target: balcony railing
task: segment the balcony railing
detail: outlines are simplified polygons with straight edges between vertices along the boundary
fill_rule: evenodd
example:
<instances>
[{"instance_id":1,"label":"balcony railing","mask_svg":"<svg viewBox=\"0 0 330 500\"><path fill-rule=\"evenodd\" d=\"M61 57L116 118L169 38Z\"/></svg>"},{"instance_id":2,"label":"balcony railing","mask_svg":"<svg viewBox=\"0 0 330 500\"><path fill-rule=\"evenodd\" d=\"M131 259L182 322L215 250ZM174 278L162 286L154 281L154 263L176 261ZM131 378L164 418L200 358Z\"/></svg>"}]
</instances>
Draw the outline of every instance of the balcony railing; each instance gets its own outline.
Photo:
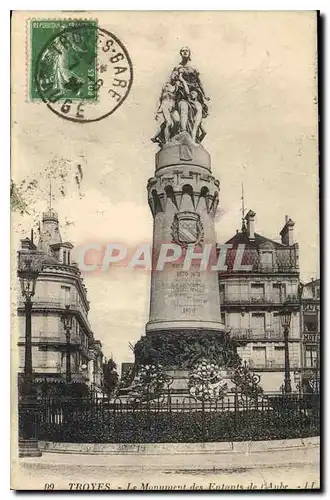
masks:
<instances>
[{"instance_id":1,"label":"balcony railing","mask_svg":"<svg viewBox=\"0 0 330 500\"><path fill-rule=\"evenodd\" d=\"M266 328L262 330L258 330L250 328L246 329L242 328L231 328L230 333L231 337L237 340L257 341L284 341L284 335L283 331L276 329ZM289 332L289 341L293 340L297 341L301 340L300 339L299 335L291 330Z\"/></svg>"},{"instance_id":2,"label":"balcony railing","mask_svg":"<svg viewBox=\"0 0 330 500\"><path fill-rule=\"evenodd\" d=\"M252 305L263 305L274 304L281 305L285 303L289 305L299 305L299 299L298 295L293 295L281 296L277 294L273 294L255 295L247 293L236 294L226 293L220 293L220 303L230 305L230 304L237 305L245 304Z\"/></svg>"},{"instance_id":3,"label":"balcony railing","mask_svg":"<svg viewBox=\"0 0 330 500\"><path fill-rule=\"evenodd\" d=\"M40 370L35 376L35 382L39 383L44 381L49 382L64 382L65 380L66 374L61 367L52 367L50 372L46 372L40 373ZM89 381L87 373L77 372L71 372L71 377L72 381L77 382L87 382Z\"/></svg>"},{"instance_id":4,"label":"balcony railing","mask_svg":"<svg viewBox=\"0 0 330 500\"><path fill-rule=\"evenodd\" d=\"M64 332L62 336L54 335L45 336L45 335L36 338L33 338L33 341L46 344L66 344L66 338ZM74 334L70 334L70 344L73 345L80 345L82 341L79 335Z\"/></svg>"},{"instance_id":5,"label":"balcony railing","mask_svg":"<svg viewBox=\"0 0 330 500\"><path fill-rule=\"evenodd\" d=\"M50 298L45 301L39 300L37 299L32 302L32 308L36 310L39 309L65 310L65 305L70 305L70 309L74 312L79 312L83 317L88 325L89 323L87 314L83 307L79 303L78 301L70 301L68 302L64 301L60 301L57 299ZM18 300L18 308L24 308L25 304L23 300Z\"/></svg>"},{"instance_id":6,"label":"balcony railing","mask_svg":"<svg viewBox=\"0 0 330 500\"><path fill-rule=\"evenodd\" d=\"M37 335L32 337L33 344L38 345L42 347L51 346L55 347L60 346L65 348L66 344L66 338L64 332L63 335ZM74 333L70 333L70 345L75 346L83 355L89 359L94 358L95 352L91 346L84 343L80 336ZM25 336L20 336L18 342L19 345L25 345Z\"/></svg>"},{"instance_id":7,"label":"balcony railing","mask_svg":"<svg viewBox=\"0 0 330 500\"><path fill-rule=\"evenodd\" d=\"M258 331L251 329L232 329L230 332L231 337L238 340L254 340L258 339L273 340L284 340L283 332L278 331L271 329L266 329L262 331Z\"/></svg>"},{"instance_id":8,"label":"balcony railing","mask_svg":"<svg viewBox=\"0 0 330 500\"><path fill-rule=\"evenodd\" d=\"M251 271L259 273L299 273L298 256L298 251L297 247L277 248L272 252L272 261L270 262L264 260L264 256L262 252L261 253L256 249L246 247L243 254L242 265L251 266ZM245 272L239 269L235 269L235 261L237 249L233 248L227 251L225 263L227 267L227 271L220 271L220 274L225 274L239 272L239 273ZM248 269L246 272L251 272Z\"/></svg>"},{"instance_id":9,"label":"balcony railing","mask_svg":"<svg viewBox=\"0 0 330 500\"><path fill-rule=\"evenodd\" d=\"M248 366L253 369L279 369L284 370L285 366L284 360L283 362L271 359L272 360L265 360L264 362L260 361L256 361L250 360L248 362ZM299 362L296 360L290 360L290 370L295 369L300 367Z\"/></svg>"},{"instance_id":10,"label":"balcony railing","mask_svg":"<svg viewBox=\"0 0 330 500\"><path fill-rule=\"evenodd\" d=\"M89 381L88 375L87 373L83 373L79 372L81 373L72 373L71 377L73 382L85 382Z\"/></svg>"}]
</instances>

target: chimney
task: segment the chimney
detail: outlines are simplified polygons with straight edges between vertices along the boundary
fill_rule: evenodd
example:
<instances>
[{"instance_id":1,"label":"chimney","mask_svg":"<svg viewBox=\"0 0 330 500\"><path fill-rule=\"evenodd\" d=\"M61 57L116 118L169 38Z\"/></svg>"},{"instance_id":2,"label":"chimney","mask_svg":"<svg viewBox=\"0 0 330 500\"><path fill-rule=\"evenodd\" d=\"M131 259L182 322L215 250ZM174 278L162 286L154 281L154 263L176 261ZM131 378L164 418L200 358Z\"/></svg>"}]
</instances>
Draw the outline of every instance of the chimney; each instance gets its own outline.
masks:
<instances>
[{"instance_id":1,"label":"chimney","mask_svg":"<svg viewBox=\"0 0 330 500\"><path fill-rule=\"evenodd\" d=\"M286 214L285 219L285 224L283 228L280 233L281 237L281 241L283 245L292 246L294 243L294 239L293 228L295 224Z\"/></svg>"},{"instance_id":2,"label":"chimney","mask_svg":"<svg viewBox=\"0 0 330 500\"><path fill-rule=\"evenodd\" d=\"M21 239L21 249L24 250L35 250L36 248L36 247L32 241L27 237L23 239Z\"/></svg>"},{"instance_id":3,"label":"chimney","mask_svg":"<svg viewBox=\"0 0 330 500\"><path fill-rule=\"evenodd\" d=\"M255 238L255 227L254 225L255 221L255 217L256 213L251 210L249 210L249 211L245 217L245 219L247 222L247 232L249 240L254 240Z\"/></svg>"}]
</instances>

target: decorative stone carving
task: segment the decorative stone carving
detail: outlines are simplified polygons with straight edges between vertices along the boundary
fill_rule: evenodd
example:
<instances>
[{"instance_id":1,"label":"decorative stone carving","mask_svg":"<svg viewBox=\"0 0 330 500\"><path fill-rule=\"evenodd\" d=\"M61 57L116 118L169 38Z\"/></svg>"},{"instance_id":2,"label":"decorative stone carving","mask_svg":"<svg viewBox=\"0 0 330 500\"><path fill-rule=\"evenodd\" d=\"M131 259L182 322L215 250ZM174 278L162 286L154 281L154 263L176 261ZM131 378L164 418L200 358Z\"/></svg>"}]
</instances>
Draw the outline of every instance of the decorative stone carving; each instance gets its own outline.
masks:
<instances>
[{"instance_id":1,"label":"decorative stone carving","mask_svg":"<svg viewBox=\"0 0 330 500\"><path fill-rule=\"evenodd\" d=\"M194 244L197 246L201 244L203 240L204 233L203 232L203 226L198 213L192 212L184 211L186 212L180 212L175 214L172 226L172 234L173 242L185 248L190 244Z\"/></svg>"}]
</instances>

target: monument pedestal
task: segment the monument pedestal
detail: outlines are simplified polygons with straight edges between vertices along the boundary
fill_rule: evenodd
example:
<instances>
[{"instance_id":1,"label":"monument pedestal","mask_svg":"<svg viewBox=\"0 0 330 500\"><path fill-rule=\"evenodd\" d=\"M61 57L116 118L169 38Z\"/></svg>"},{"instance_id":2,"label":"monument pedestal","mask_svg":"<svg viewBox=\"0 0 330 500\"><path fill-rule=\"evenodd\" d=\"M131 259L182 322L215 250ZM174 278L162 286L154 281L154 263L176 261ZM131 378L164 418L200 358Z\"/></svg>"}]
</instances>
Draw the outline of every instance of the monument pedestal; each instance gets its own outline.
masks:
<instances>
[{"instance_id":1,"label":"monument pedestal","mask_svg":"<svg viewBox=\"0 0 330 500\"><path fill-rule=\"evenodd\" d=\"M146 328L147 335L157 332L169 332L186 330L222 332L225 328L221 321L218 273L210 268L217 262L214 218L218 203L219 182L211 175L210 156L202 146L194 144L188 133L182 133L174 138L157 153L155 175L148 183L148 200L154 219L153 246L153 255L157 265L151 275L150 316ZM172 250L177 258L171 258Z\"/></svg>"},{"instance_id":2,"label":"monument pedestal","mask_svg":"<svg viewBox=\"0 0 330 500\"><path fill-rule=\"evenodd\" d=\"M174 367L171 369L165 369L166 374L172 381L170 385L170 389L172 394L179 395L189 396L189 390L188 386L189 376L189 370L183 370L178 367Z\"/></svg>"}]
</instances>

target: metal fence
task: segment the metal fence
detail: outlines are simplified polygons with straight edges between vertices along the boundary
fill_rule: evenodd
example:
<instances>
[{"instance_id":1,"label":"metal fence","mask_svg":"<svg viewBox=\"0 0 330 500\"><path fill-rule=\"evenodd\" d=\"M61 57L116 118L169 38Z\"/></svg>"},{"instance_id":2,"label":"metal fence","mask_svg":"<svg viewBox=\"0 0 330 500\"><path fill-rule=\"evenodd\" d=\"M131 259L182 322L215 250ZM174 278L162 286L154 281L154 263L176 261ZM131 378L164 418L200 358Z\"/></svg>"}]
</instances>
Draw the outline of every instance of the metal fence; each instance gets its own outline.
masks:
<instances>
[{"instance_id":1,"label":"metal fence","mask_svg":"<svg viewBox=\"0 0 330 500\"><path fill-rule=\"evenodd\" d=\"M235 393L217 401L198 401L191 397L177 397L175 401L173 397L165 394L155 399L140 401L117 399L113 400L96 398L66 399L43 399L38 405L38 440L64 442L141 443L164 442L203 442L284 439L319 435L319 394L286 394L251 397Z\"/></svg>"}]
</instances>

